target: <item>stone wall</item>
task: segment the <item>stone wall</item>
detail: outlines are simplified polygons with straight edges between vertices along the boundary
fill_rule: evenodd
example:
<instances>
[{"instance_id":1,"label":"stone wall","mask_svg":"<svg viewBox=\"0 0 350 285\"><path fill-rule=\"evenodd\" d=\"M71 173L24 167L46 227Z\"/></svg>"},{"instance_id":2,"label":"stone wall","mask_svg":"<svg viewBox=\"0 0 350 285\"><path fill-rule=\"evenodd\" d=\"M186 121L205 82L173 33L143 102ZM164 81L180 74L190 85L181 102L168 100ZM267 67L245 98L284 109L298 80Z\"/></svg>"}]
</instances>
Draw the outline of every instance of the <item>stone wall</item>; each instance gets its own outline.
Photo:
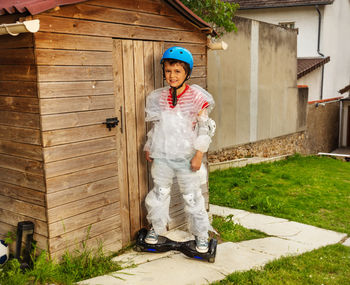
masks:
<instances>
[{"instance_id":1,"label":"stone wall","mask_svg":"<svg viewBox=\"0 0 350 285\"><path fill-rule=\"evenodd\" d=\"M304 154L315 154L319 152L330 152L334 150L338 147L339 121L339 101L328 103L324 103L308 104L307 109L306 131L302 131L291 134L245 144L237 145L230 148L226 148L218 151L209 151L208 158L209 163L213 163L232 160L249 157L272 157L284 155L289 155L297 153Z\"/></svg>"},{"instance_id":2,"label":"stone wall","mask_svg":"<svg viewBox=\"0 0 350 285\"><path fill-rule=\"evenodd\" d=\"M295 153L299 153L306 154L305 145L305 136L304 132L299 132L293 134L281 136L272 139L268 139L246 144L238 145L231 148L224 149L219 151L215 151L209 152L208 157L208 161L212 163L225 161L248 157L271 157L283 155L290 155Z\"/></svg>"}]
</instances>

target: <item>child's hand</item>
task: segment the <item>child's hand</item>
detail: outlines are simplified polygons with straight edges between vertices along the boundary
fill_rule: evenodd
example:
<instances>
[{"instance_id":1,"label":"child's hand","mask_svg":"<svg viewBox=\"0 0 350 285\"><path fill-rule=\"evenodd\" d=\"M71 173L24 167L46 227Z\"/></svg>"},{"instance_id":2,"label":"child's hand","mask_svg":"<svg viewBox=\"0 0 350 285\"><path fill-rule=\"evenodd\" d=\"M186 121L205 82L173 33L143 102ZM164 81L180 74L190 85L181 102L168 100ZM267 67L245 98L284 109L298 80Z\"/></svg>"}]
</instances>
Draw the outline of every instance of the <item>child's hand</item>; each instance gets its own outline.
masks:
<instances>
[{"instance_id":1,"label":"child's hand","mask_svg":"<svg viewBox=\"0 0 350 285\"><path fill-rule=\"evenodd\" d=\"M150 157L149 152L150 151L145 151L145 157L147 161L151 162L154 160Z\"/></svg>"},{"instance_id":2,"label":"child's hand","mask_svg":"<svg viewBox=\"0 0 350 285\"><path fill-rule=\"evenodd\" d=\"M192 157L191 164L191 170L194 171L198 171L200 168L202 163L203 153L201 151L197 151L193 158Z\"/></svg>"}]
</instances>

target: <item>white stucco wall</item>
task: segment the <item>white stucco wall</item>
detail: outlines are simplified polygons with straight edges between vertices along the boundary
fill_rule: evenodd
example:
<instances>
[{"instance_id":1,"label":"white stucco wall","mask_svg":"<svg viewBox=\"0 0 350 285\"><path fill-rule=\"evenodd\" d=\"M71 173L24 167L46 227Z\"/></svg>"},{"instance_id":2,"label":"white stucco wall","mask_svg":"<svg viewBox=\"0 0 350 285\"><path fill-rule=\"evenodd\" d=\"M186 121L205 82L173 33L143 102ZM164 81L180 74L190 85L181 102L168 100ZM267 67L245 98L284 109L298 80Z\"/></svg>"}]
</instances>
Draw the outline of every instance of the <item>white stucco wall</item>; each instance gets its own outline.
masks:
<instances>
[{"instance_id":1,"label":"white stucco wall","mask_svg":"<svg viewBox=\"0 0 350 285\"><path fill-rule=\"evenodd\" d=\"M329 98L336 97L341 95L338 91L346 86L350 83L350 0L335 0L332 5L327 5L324 12L324 24L322 30L321 45L321 49L325 55L330 56L331 61L325 65L325 78L328 79L324 81L323 98Z\"/></svg>"},{"instance_id":2,"label":"white stucco wall","mask_svg":"<svg viewBox=\"0 0 350 285\"><path fill-rule=\"evenodd\" d=\"M341 95L337 92L350 83L350 0L334 0L333 4L319 7L322 16L321 29L320 52L326 56L330 56L330 62L326 63L324 67L324 82L322 99L333 98ZM317 52L318 26L318 14L315 7L292 7L287 8L260 9L250 10L239 10L236 15L275 24L282 22L295 22L295 28L299 29L298 40L298 48L297 53L298 57L315 57L320 56ZM313 85L314 81L307 83L304 81L306 85ZM320 68L312 72L319 73ZM321 99L319 94L317 99ZM311 98L315 98L314 94Z\"/></svg>"},{"instance_id":3,"label":"white stucco wall","mask_svg":"<svg viewBox=\"0 0 350 285\"><path fill-rule=\"evenodd\" d=\"M297 53L298 57L316 57L320 55L317 52L318 26L318 13L314 7L298 7L294 8L275 8L267 9L245 10L239 10L236 14L241 17L244 17L261 21L278 25L279 23L284 22L295 22L295 26L298 30L298 36ZM322 13L322 6L320 9Z\"/></svg>"},{"instance_id":4,"label":"white stucco wall","mask_svg":"<svg viewBox=\"0 0 350 285\"><path fill-rule=\"evenodd\" d=\"M298 85L307 85L308 87L308 101L314 101L319 100L320 89L321 83L321 76L322 78L321 68L319 68L308 74L297 80Z\"/></svg>"}]
</instances>

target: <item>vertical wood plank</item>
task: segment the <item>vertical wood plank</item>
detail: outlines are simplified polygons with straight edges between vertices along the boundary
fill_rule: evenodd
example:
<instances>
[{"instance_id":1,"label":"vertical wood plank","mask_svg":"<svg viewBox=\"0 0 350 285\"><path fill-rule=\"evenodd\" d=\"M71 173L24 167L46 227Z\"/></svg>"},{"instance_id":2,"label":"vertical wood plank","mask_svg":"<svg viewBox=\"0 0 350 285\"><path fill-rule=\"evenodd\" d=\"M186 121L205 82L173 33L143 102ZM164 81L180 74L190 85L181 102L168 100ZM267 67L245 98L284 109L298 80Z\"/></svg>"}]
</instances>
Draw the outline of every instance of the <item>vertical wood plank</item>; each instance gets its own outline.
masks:
<instances>
[{"instance_id":1,"label":"vertical wood plank","mask_svg":"<svg viewBox=\"0 0 350 285\"><path fill-rule=\"evenodd\" d=\"M146 41L148 42L144 42L144 62L145 82L144 80L145 86L145 92L146 96L155 89L154 70L154 43L150 41ZM151 190L153 187L153 180L151 176L151 163L147 162L148 178L148 190ZM147 132L152 128L151 123L147 123L146 126L146 130Z\"/></svg>"},{"instance_id":2,"label":"vertical wood plank","mask_svg":"<svg viewBox=\"0 0 350 285\"><path fill-rule=\"evenodd\" d=\"M129 200L129 192L127 172L126 142L125 127L125 119L124 112L120 113L120 108L125 111L124 102L124 90L123 86L124 82L123 73L123 61L122 40L113 40L113 59L114 81L115 105L117 114L120 116L121 126L117 131L116 147L118 155L118 179L120 195L120 215L121 219L122 241L122 245L125 246L130 242L130 223ZM123 132L121 131L123 128Z\"/></svg>"},{"instance_id":3,"label":"vertical wood plank","mask_svg":"<svg viewBox=\"0 0 350 285\"><path fill-rule=\"evenodd\" d=\"M137 133L137 142L138 164L139 196L140 214L140 224L142 227L146 225L146 221L145 219L146 213L146 209L144 203L145 198L148 192L147 163L144 154L143 148L145 141L146 134L145 115L145 82L144 55L143 41L134 41L134 60L135 82L136 115Z\"/></svg>"},{"instance_id":4,"label":"vertical wood plank","mask_svg":"<svg viewBox=\"0 0 350 285\"><path fill-rule=\"evenodd\" d=\"M123 65L124 85L125 115L127 146L127 161L129 184L129 199L130 221L130 231L132 238L140 228L140 219L139 196L138 173L138 162L137 145L136 122L135 91L134 65L133 63L134 59L133 52L133 41L129 40L122 40L123 54L123 59L124 63Z\"/></svg>"},{"instance_id":5,"label":"vertical wood plank","mask_svg":"<svg viewBox=\"0 0 350 285\"><path fill-rule=\"evenodd\" d=\"M160 60L161 60L164 48L164 43L162 42L154 42L154 75L155 85L155 89L163 87L163 76L162 65L160 64Z\"/></svg>"}]
</instances>

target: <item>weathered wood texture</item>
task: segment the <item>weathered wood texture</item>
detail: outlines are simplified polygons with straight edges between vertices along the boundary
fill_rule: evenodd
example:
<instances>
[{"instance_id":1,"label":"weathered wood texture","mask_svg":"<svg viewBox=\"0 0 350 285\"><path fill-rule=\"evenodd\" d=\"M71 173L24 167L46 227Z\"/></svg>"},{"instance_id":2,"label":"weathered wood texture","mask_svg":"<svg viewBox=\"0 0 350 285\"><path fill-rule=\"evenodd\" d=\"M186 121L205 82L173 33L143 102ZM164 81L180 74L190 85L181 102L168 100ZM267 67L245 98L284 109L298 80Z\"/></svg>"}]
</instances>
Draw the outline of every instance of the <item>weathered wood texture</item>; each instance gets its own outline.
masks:
<instances>
[{"instance_id":1,"label":"weathered wood texture","mask_svg":"<svg viewBox=\"0 0 350 285\"><path fill-rule=\"evenodd\" d=\"M34 237L39 247L47 250L47 240L48 234L45 201L45 184L40 131L39 101L37 95L36 68L34 55L32 34L22 34L17 37L9 36L1 36L0 47L0 206L0 237L4 238L8 231L16 232L18 222L26 220L34 221L35 227L35 233Z\"/></svg>"},{"instance_id":2,"label":"weathered wood texture","mask_svg":"<svg viewBox=\"0 0 350 285\"><path fill-rule=\"evenodd\" d=\"M4 36L5 41L0 41L0 110L0 196L15 205L2 210L10 214L18 206L20 210L13 216L15 221L23 217L31 217L36 222L38 239L43 246L47 244L51 255L60 257L66 249L72 250L80 246L82 241L97 248L98 242L102 242L106 250L116 251L129 240L133 233L146 223L143 201L148 191L147 170L142 151L146 130L144 119L144 98L151 90L163 86L162 73L159 62L162 50L175 44L184 46L194 53L195 65L190 82L206 87L206 35L200 31L163 1L157 0L128 1L124 0L94 0L72 5L68 5L33 16L40 19L40 31L34 34L22 34L17 37ZM123 118L123 131L124 141L120 139L121 131L120 126L109 131L103 123L107 118L116 117ZM0 228L12 228L16 223L0 220ZM119 51L133 62L130 66L122 63ZM115 42L116 38L133 41L120 43L119 50ZM138 168L135 179L131 172ZM120 163L121 156L128 162ZM119 171L123 166L126 172ZM134 150L127 151L132 145Z\"/></svg>"}]
</instances>

